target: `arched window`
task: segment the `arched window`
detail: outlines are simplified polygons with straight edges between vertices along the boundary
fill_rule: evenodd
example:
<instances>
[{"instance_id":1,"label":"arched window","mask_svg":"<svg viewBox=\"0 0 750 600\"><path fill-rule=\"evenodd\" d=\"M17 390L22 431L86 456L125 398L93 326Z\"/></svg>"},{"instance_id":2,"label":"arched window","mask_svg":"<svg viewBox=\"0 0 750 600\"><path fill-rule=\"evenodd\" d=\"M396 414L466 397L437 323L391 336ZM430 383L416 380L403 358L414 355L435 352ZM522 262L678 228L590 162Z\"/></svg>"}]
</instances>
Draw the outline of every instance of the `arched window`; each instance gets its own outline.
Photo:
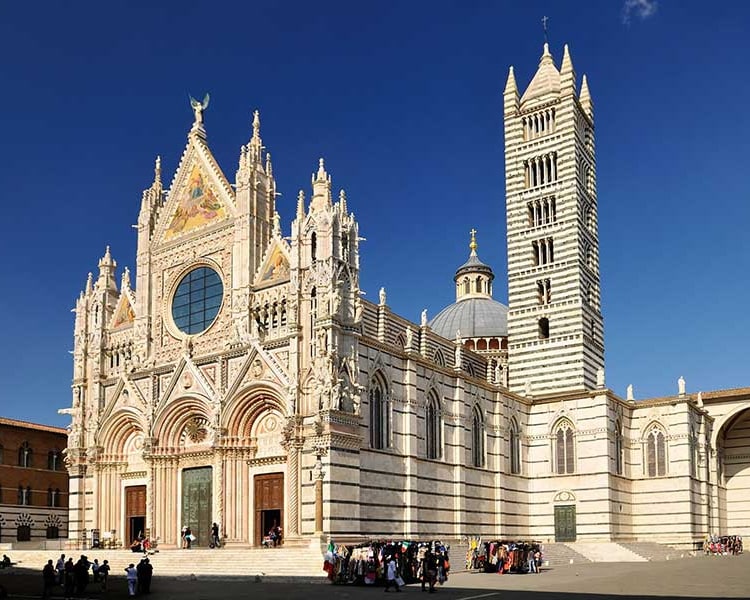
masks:
<instances>
[{"instance_id":1,"label":"arched window","mask_svg":"<svg viewBox=\"0 0 750 600\"><path fill-rule=\"evenodd\" d=\"M440 366L445 366L445 360L443 355L440 349L436 349L433 355L433 362Z\"/></svg>"},{"instance_id":2,"label":"arched window","mask_svg":"<svg viewBox=\"0 0 750 600\"><path fill-rule=\"evenodd\" d=\"M538 333L540 339L548 339L550 335L549 323L549 319L545 317L539 319L538 324Z\"/></svg>"},{"instance_id":3,"label":"arched window","mask_svg":"<svg viewBox=\"0 0 750 600\"><path fill-rule=\"evenodd\" d=\"M426 457L432 459L437 459L441 457L442 453L442 445L440 407L438 398L433 393L428 398L425 415L426 425Z\"/></svg>"},{"instance_id":4,"label":"arched window","mask_svg":"<svg viewBox=\"0 0 750 600\"><path fill-rule=\"evenodd\" d=\"M476 467L484 467L485 463L484 430L484 423L481 411L478 406L475 406L472 412L472 426L471 430L472 438L472 464Z\"/></svg>"},{"instance_id":5,"label":"arched window","mask_svg":"<svg viewBox=\"0 0 750 600\"><path fill-rule=\"evenodd\" d=\"M387 448L390 443L391 432L390 413L384 387L377 379L373 379L369 392L370 416L370 439L371 447L377 449Z\"/></svg>"},{"instance_id":6,"label":"arched window","mask_svg":"<svg viewBox=\"0 0 750 600\"><path fill-rule=\"evenodd\" d=\"M565 419L558 423L554 431L555 463L555 472L558 474L570 474L575 472L574 428L571 422Z\"/></svg>"},{"instance_id":7,"label":"arched window","mask_svg":"<svg viewBox=\"0 0 750 600\"><path fill-rule=\"evenodd\" d=\"M475 283L475 291L479 293L480 292L482 292L481 285L481 278L479 277L477 277Z\"/></svg>"},{"instance_id":8,"label":"arched window","mask_svg":"<svg viewBox=\"0 0 750 600\"><path fill-rule=\"evenodd\" d=\"M312 232L311 237L311 259L314 263L317 259L317 237L316 232Z\"/></svg>"},{"instance_id":9,"label":"arched window","mask_svg":"<svg viewBox=\"0 0 750 600\"><path fill-rule=\"evenodd\" d=\"M50 470L57 471L62 469L62 465L61 454L58 450L51 450L48 454L48 469Z\"/></svg>"},{"instance_id":10,"label":"arched window","mask_svg":"<svg viewBox=\"0 0 750 600\"><path fill-rule=\"evenodd\" d=\"M645 461L646 473L648 477L655 477L667 475L666 442L666 438L664 432L658 424L655 424L650 427L646 436L645 447L646 460Z\"/></svg>"},{"instance_id":11,"label":"arched window","mask_svg":"<svg viewBox=\"0 0 750 600\"><path fill-rule=\"evenodd\" d=\"M18 488L18 505L26 506L31 504L31 490L30 486L23 487L21 484Z\"/></svg>"},{"instance_id":12,"label":"arched window","mask_svg":"<svg viewBox=\"0 0 750 600\"><path fill-rule=\"evenodd\" d=\"M697 477L697 442L694 429L691 425L689 435L689 459L690 477Z\"/></svg>"},{"instance_id":13,"label":"arched window","mask_svg":"<svg viewBox=\"0 0 750 600\"><path fill-rule=\"evenodd\" d=\"M510 446L509 450L510 462L510 470L512 474L521 474L521 457L520 432L518 424L515 419L512 418L510 422Z\"/></svg>"},{"instance_id":14,"label":"arched window","mask_svg":"<svg viewBox=\"0 0 750 600\"><path fill-rule=\"evenodd\" d=\"M615 471L617 475L623 475L624 453L623 436L621 423L618 419L615 423Z\"/></svg>"},{"instance_id":15,"label":"arched window","mask_svg":"<svg viewBox=\"0 0 750 600\"><path fill-rule=\"evenodd\" d=\"M24 442L19 448L18 455L18 465L22 467L32 467L32 450L28 442Z\"/></svg>"},{"instance_id":16,"label":"arched window","mask_svg":"<svg viewBox=\"0 0 750 600\"><path fill-rule=\"evenodd\" d=\"M464 281L464 293L468 294L469 292L470 294L470 280L467 278L465 278Z\"/></svg>"},{"instance_id":17,"label":"arched window","mask_svg":"<svg viewBox=\"0 0 750 600\"><path fill-rule=\"evenodd\" d=\"M47 506L49 507L53 507L54 505L55 498L54 496L54 492L51 487L48 487L47 494Z\"/></svg>"}]
</instances>

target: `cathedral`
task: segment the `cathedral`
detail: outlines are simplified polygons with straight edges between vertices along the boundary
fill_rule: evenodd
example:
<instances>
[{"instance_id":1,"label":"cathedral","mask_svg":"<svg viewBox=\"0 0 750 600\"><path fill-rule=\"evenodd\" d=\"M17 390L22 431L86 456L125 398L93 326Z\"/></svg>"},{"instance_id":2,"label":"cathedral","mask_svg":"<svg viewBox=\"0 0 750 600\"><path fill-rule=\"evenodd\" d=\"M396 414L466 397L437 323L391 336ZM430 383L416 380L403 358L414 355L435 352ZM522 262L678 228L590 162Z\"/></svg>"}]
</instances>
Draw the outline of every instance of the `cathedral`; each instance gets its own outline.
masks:
<instances>
[{"instance_id":1,"label":"cathedral","mask_svg":"<svg viewBox=\"0 0 750 600\"><path fill-rule=\"evenodd\" d=\"M322 158L313 174L310 193L299 192L290 236L285 238L276 208L276 183L256 111L248 143L241 147L235 178L231 183L209 149L204 121L207 102L192 101L194 118L177 171L166 188L158 158L152 184L143 192L138 219L135 272L118 272L109 247L75 303L73 395L66 462L70 475L70 539L84 547L95 537L128 543L142 531L165 547L179 547L185 525L205 544L215 521L227 545L259 546L270 527L282 526L285 544L316 544L325 539L343 542L385 537L458 540L473 535L559 541L626 541L648 539L689 547L708 533L750 534L750 388L691 394L681 377L671 397L635 400L631 388L624 400L606 387L598 237L594 105L585 74L579 83L567 45L558 66L546 43L536 72L522 91L511 66L503 96L506 188L508 306L493 298L494 269L481 261L473 231L466 261L454 272L455 301L430 320L425 311L417 324L391 311L384 288L375 303L363 299L359 284L359 227L344 191L336 193Z\"/></svg>"}]
</instances>

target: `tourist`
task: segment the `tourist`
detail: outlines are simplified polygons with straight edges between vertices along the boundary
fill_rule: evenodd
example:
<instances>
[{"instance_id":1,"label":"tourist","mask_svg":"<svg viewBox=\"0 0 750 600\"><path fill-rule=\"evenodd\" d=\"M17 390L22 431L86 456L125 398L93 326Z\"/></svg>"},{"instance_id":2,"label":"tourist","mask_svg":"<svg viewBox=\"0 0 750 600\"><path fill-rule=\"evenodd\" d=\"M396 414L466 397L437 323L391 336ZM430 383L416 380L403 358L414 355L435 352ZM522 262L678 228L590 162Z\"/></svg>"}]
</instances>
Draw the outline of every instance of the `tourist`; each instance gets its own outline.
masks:
<instances>
[{"instance_id":1,"label":"tourist","mask_svg":"<svg viewBox=\"0 0 750 600\"><path fill-rule=\"evenodd\" d=\"M56 585L56 572L52 559L50 559L44 567L42 572L43 580L43 598L48 598L51 596L53 587Z\"/></svg>"},{"instance_id":2,"label":"tourist","mask_svg":"<svg viewBox=\"0 0 750 600\"><path fill-rule=\"evenodd\" d=\"M138 572L138 586L140 593L149 594L153 571L153 567L148 558L144 558L139 565Z\"/></svg>"},{"instance_id":3,"label":"tourist","mask_svg":"<svg viewBox=\"0 0 750 600\"><path fill-rule=\"evenodd\" d=\"M186 545L186 549L190 549L194 538L190 527L186 525L185 530L185 535L184 537Z\"/></svg>"},{"instance_id":4,"label":"tourist","mask_svg":"<svg viewBox=\"0 0 750 600\"><path fill-rule=\"evenodd\" d=\"M218 524L214 522L211 529L211 547L216 548L220 547L219 528Z\"/></svg>"},{"instance_id":5,"label":"tourist","mask_svg":"<svg viewBox=\"0 0 750 600\"><path fill-rule=\"evenodd\" d=\"M434 554L428 549L423 558L423 568L422 591L425 591L425 583L427 583L429 587L429 593L435 593L435 585L437 577L437 560Z\"/></svg>"},{"instance_id":6,"label":"tourist","mask_svg":"<svg viewBox=\"0 0 750 600\"><path fill-rule=\"evenodd\" d=\"M101 582L101 590L106 592L107 588L108 576L110 570L110 566L106 558L100 566L98 571Z\"/></svg>"},{"instance_id":7,"label":"tourist","mask_svg":"<svg viewBox=\"0 0 750 600\"><path fill-rule=\"evenodd\" d=\"M7 555L3 554L2 562L1 560L0 563L0 568L9 568L12 564L10 559Z\"/></svg>"},{"instance_id":8,"label":"tourist","mask_svg":"<svg viewBox=\"0 0 750 600\"><path fill-rule=\"evenodd\" d=\"M183 549L187 547L186 542L186 533L188 529L188 527L187 526L183 526L181 530L181 539L182 543L181 546Z\"/></svg>"},{"instance_id":9,"label":"tourist","mask_svg":"<svg viewBox=\"0 0 750 600\"><path fill-rule=\"evenodd\" d=\"M135 596L136 592L137 576L137 572L133 563L130 563L128 567L125 569L127 581L128 591L129 596Z\"/></svg>"},{"instance_id":10,"label":"tourist","mask_svg":"<svg viewBox=\"0 0 750 600\"><path fill-rule=\"evenodd\" d=\"M63 586L64 584L65 562L65 554L61 554L60 558L57 561L56 565L56 569L58 577L58 585Z\"/></svg>"},{"instance_id":11,"label":"tourist","mask_svg":"<svg viewBox=\"0 0 750 600\"><path fill-rule=\"evenodd\" d=\"M92 566L93 579L94 583L99 581L99 573L100 565L98 561L98 559L94 559Z\"/></svg>"},{"instance_id":12,"label":"tourist","mask_svg":"<svg viewBox=\"0 0 750 600\"><path fill-rule=\"evenodd\" d=\"M400 593L400 588L397 579L397 566L396 562L395 557L392 556L387 562L386 569L386 584L383 592L387 592L391 586L394 586L396 591Z\"/></svg>"},{"instance_id":13,"label":"tourist","mask_svg":"<svg viewBox=\"0 0 750 600\"><path fill-rule=\"evenodd\" d=\"M82 555L75 565L74 570L75 590L77 595L83 595L88 584L89 580L89 575L88 573L90 565L86 556Z\"/></svg>"},{"instance_id":14,"label":"tourist","mask_svg":"<svg viewBox=\"0 0 750 600\"><path fill-rule=\"evenodd\" d=\"M528 573L536 573L536 565L534 553L533 551L529 551L527 554L527 565Z\"/></svg>"},{"instance_id":15,"label":"tourist","mask_svg":"<svg viewBox=\"0 0 750 600\"><path fill-rule=\"evenodd\" d=\"M64 597L68 599L73 597L75 588L75 581L74 577L75 565L71 556L65 564L64 571Z\"/></svg>"}]
</instances>

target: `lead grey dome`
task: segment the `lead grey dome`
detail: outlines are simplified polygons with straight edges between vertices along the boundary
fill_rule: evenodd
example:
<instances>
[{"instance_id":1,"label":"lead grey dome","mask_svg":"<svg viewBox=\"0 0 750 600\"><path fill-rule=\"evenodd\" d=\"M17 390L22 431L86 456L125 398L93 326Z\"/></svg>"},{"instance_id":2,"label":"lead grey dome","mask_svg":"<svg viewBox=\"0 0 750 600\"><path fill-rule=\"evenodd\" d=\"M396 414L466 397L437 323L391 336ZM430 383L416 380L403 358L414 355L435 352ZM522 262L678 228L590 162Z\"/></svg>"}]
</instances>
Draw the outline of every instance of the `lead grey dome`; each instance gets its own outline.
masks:
<instances>
[{"instance_id":1,"label":"lead grey dome","mask_svg":"<svg viewBox=\"0 0 750 600\"><path fill-rule=\"evenodd\" d=\"M507 319L508 307L490 298L479 298L466 298L446 307L430 321L430 326L434 332L448 339L455 339L457 330L460 330L461 338L478 337L507 337Z\"/></svg>"}]
</instances>

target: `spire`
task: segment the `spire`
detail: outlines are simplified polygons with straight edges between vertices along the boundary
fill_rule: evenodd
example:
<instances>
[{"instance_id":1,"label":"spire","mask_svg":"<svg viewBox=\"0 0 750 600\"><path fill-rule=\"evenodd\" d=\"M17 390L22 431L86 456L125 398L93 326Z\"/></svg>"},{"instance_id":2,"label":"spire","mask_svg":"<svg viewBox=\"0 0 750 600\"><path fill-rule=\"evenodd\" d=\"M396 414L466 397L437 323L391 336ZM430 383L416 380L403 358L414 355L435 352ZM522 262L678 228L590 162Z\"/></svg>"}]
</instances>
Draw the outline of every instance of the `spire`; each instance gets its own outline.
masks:
<instances>
[{"instance_id":1,"label":"spire","mask_svg":"<svg viewBox=\"0 0 750 600\"><path fill-rule=\"evenodd\" d=\"M343 214L346 215L348 211L347 210L347 203L346 194L344 189L341 189L339 195L340 209Z\"/></svg>"},{"instance_id":2,"label":"spire","mask_svg":"<svg viewBox=\"0 0 750 600\"><path fill-rule=\"evenodd\" d=\"M89 271L86 284L85 289L86 294L88 294L92 291L93 287L93 274Z\"/></svg>"},{"instance_id":3,"label":"spire","mask_svg":"<svg viewBox=\"0 0 750 600\"><path fill-rule=\"evenodd\" d=\"M571 91L575 94L576 78L569 49L567 44L565 44L563 58L560 71L560 80L561 89L565 91Z\"/></svg>"},{"instance_id":4,"label":"spire","mask_svg":"<svg viewBox=\"0 0 750 600\"><path fill-rule=\"evenodd\" d=\"M471 252L470 256L477 256L476 251L477 247L476 238L476 233L477 233L476 229L472 228L470 231L470 237L471 235L469 249L470 247Z\"/></svg>"},{"instance_id":5,"label":"spire","mask_svg":"<svg viewBox=\"0 0 750 600\"><path fill-rule=\"evenodd\" d=\"M518 95L518 90L516 81L514 73L514 67L510 66L505 88L504 95L513 94Z\"/></svg>"},{"instance_id":6,"label":"spire","mask_svg":"<svg viewBox=\"0 0 750 600\"><path fill-rule=\"evenodd\" d=\"M129 290L130 286L130 273L128 267L125 267L122 274L121 279L121 287L120 285L121 290L128 288Z\"/></svg>"},{"instance_id":7,"label":"spire","mask_svg":"<svg viewBox=\"0 0 750 600\"><path fill-rule=\"evenodd\" d=\"M296 214L298 220L302 220L305 215L305 195L303 190L299 190L298 194L297 205L297 216Z\"/></svg>"},{"instance_id":8,"label":"spire","mask_svg":"<svg viewBox=\"0 0 750 600\"><path fill-rule=\"evenodd\" d=\"M97 282L97 286L101 289L112 289L116 288L114 280L114 274L116 266L116 262L112 259L109 246L106 246L105 254L100 260L98 264L99 268L99 276Z\"/></svg>"},{"instance_id":9,"label":"spire","mask_svg":"<svg viewBox=\"0 0 750 600\"><path fill-rule=\"evenodd\" d=\"M155 160L154 177L153 187L162 187L161 170L161 159L158 154Z\"/></svg>"},{"instance_id":10,"label":"spire","mask_svg":"<svg viewBox=\"0 0 750 600\"><path fill-rule=\"evenodd\" d=\"M331 195L330 191L331 185L331 178L325 169L324 159L320 157L318 170L312 176L313 197L311 203L311 209L314 210L331 205Z\"/></svg>"},{"instance_id":11,"label":"spire","mask_svg":"<svg viewBox=\"0 0 750 600\"><path fill-rule=\"evenodd\" d=\"M253 114L253 120L252 124L253 132L252 136L247 146L247 152L250 164L258 163L262 166L262 148L263 150L262 141L260 135L260 122L259 111L255 110Z\"/></svg>"},{"instance_id":12,"label":"spire","mask_svg":"<svg viewBox=\"0 0 750 600\"><path fill-rule=\"evenodd\" d=\"M587 80L587 76L584 74L582 79L581 90L579 99L581 106L586 113L590 118L593 118L593 102L591 98L588 84Z\"/></svg>"},{"instance_id":13,"label":"spire","mask_svg":"<svg viewBox=\"0 0 750 600\"><path fill-rule=\"evenodd\" d=\"M545 42L537 71L523 95L521 99L521 104L528 100L553 94L559 95L561 83L560 78L560 74L557 69L549 49L549 44Z\"/></svg>"}]
</instances>

